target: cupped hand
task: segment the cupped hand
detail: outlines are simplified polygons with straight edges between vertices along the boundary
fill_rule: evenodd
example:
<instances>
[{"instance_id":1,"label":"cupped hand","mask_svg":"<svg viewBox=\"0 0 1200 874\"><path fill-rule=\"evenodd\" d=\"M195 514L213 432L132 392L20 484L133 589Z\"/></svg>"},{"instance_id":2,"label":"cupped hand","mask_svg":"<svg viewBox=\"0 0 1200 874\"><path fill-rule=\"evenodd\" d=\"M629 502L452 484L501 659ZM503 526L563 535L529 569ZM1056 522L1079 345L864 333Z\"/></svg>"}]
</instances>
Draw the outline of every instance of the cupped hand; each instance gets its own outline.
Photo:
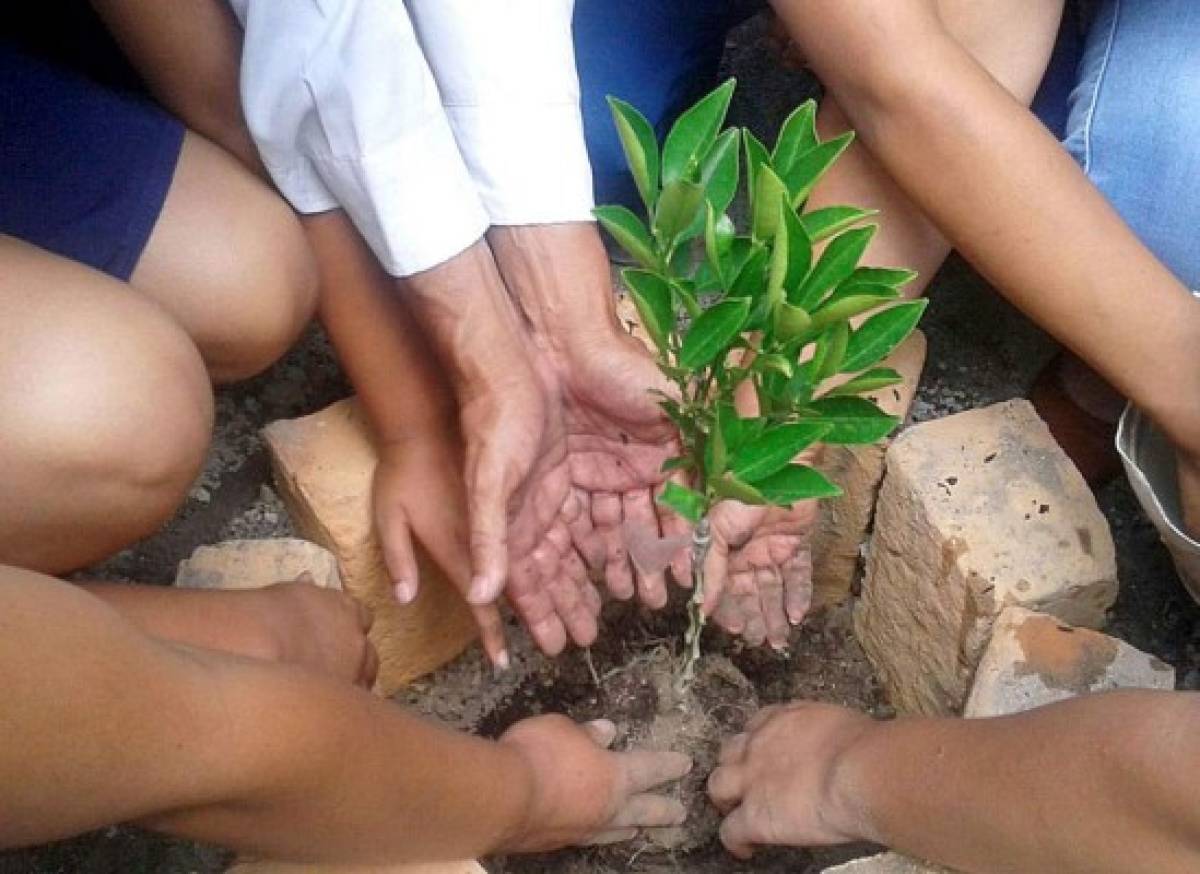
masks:
<instances>
[{"instance_id":1,"label":"cupped hand","mask_svg":"<svg viewBox=\"0 0 1200 874\"><path fill-rule=\"evenodd\" d=\"M679 753L639 751L617 753L606 750L616 737L615 725L604 719L580 725L563 716L551 715L527 719L514 725L500 739L501 744L519 753L532 778L533 797L522 828L501 848L501 852L539 852L568 846L607 843L631 839L639 829L680 825L686 812L680 801L654 791L686 775L693 766L690 757Z\"/></svg>"},{"instance_id":2,"label":"cupped hand","mask_svg":"<svg viewBox=\"0 0 1200 874\"><path fill-rule=\"evenodd\" d=\"M709 777L708 790L714 805L726 815L719 832L725 847L738 858L748 859L759 846L824 846L871 838L850 791L847 763L855 745L877 725L870 717L858 712L830 705L800 702L765 709L752 718L745 731L723 743L718 766Z\"/></svg>"}]
</instances>

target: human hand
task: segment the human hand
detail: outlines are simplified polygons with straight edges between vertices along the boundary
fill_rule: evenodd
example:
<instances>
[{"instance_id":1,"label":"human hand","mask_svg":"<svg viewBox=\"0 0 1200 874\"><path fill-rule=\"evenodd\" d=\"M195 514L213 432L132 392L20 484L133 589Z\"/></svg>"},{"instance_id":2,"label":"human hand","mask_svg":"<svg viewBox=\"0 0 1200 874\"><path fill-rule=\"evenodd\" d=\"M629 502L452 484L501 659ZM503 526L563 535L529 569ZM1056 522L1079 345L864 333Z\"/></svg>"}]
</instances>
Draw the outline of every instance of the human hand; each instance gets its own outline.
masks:
<instances>
[{"instance_id":1,"label":"human hand","mask_svg":"<svg viewBox=\"0 0 1200 874\"><path fill-rule=\"evenodd\" d=\"M652 393L670 388L646 349L617 326L608 263L595 226L588 223L520 228L495 228L489 235L506 282L530 324L540 357L559 385L567 429L571 479L583 502L591 506L591 519L600 541L576 539L577 545L595 571L603 568L607 584L614 597L627 600L636 592L647 607L666 605L665 561L639 561L630 540L657 544L661 533L671 538L687 534L686 524L653 500L665 480L661 463L678 453L677 434Z\"/></svg>"},{"instance_id":2,"label":"human hand","mask_svg":"<svg viewBox=\"0 0 1200 874\"><path fill-rule=\"evenodd\" d=\"M503 853L544 851L574 845L610 843L633 838L639 829L680 825L686 812L679 800L652 792L658 787L681 778L691 770L691 758L680 753L639 751L615 753L605 749L615 740L616 728L609 720L599 720L581 725L557 714L522 720L507 731L498 741L519 754L532 775L533 797L521 828L499 851Z\"/></svg>"},{"instance_id":3,"label":"human hand","mask_svg":"<svg viewBox=\"0 0 1200 874\"><path fill-rule=\"evenodd\" d=\"M865 714L832 705L800 702L762 710L749 721L746 732L732 737L722 745L718 766L709 777L708 790L713 803L726 815L719 832L723 844L737 858L748 859L758 845L822 846L872 838L863 816L855 805L849 761L853 748L878 724Z\"/></svg>"}]
</instances>

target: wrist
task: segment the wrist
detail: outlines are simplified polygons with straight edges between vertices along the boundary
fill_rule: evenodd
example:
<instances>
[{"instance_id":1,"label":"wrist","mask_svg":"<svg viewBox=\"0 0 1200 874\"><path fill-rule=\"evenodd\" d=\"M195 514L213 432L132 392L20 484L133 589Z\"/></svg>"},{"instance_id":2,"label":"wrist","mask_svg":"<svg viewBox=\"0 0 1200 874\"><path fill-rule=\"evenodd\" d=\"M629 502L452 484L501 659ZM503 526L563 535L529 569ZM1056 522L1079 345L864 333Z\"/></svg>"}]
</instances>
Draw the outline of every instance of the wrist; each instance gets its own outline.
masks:
<instances>
[{"instance_id":1,"label":"wrist","mask_svg":"<svg viewBox=\"0 0 1200 874\"><path fill-rule=\"evenodd\" d=\"M489 229L488 236L503 280L540 342L557 356L569 360L583 346L609 340L618 333L609 263L595 223L576 222L545 225L499 226Z\"/></svg>"},{"instance_id":2,"label":"wrist","mask_svg":"<svg viewBox=\"0 0 1200 874\"><path fill-rule=\"evenodd\" d=\"M876 750L885 740L889 725L866 716L861 716L855 725L848 725L844 734L844 742L831 761L828 772L822 815L826 819L827 827L846 842L861 841L885 843L877 825L872 777L877 775Z\"/></svg>"},{"instance_id":3,"label":"wrist","mask_svg":"<svg viewBox=\"0 0 1200 874\"><path fill-rule=\"evenodd\" d=\"M535 833L538 821L542 818L538 797L539 791L534 767L518 748L501 739L493 743L500 758L506 786L511 788L506 797L511 798L511 805L493 853L500 855L523 852L527 852L530 836Z\"/></svg>"}]
</instances>

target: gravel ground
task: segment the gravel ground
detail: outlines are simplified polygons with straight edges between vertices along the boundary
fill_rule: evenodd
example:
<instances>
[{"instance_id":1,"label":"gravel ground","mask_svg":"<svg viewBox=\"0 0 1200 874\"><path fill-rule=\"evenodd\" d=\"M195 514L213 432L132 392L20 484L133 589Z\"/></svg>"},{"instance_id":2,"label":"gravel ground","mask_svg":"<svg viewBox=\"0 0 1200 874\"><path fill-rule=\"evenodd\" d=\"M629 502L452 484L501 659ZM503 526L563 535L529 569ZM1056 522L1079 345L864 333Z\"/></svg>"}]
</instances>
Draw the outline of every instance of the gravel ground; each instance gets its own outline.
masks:
<instances>
[{"instance_id":1,"label":"gravel ground","mask_svg":"<svg viewBox=\"0 0 1200 874\"><path fill-rule=\"evenodd\" d=\"M164 584L173 579L175 566L199 545L225 539L287 536L292 533L287 515L271 487L267 459L257 431L270 421L315 411L349 392L323 336L315 328L283 361L259 379L218 392L216 437L204 473L174 520L161 533L114 557L88 575ZM935 281L923 327L930 341L929 361L914 407L914 419L922 421L1024 395L1035 373L1054 351L1054 344L988 288L962 261L953 258ZM1097 495L1116 538L1122 586L1107 630L1177 667L1180 688L1200 689L1200 609L1185 594L1155 533L1123 481L1106 487ZM0 874L145 872L149 874L216 874L228 864L228 855L219 850L155 837L132 829L114 828L48 847L0 855ZM776 69L763 51L761 24L753 23L732 35L726 65L742 82L732 119L770 137L788 109L815 88L805 75Z\"/></svg>"}]
</instances>

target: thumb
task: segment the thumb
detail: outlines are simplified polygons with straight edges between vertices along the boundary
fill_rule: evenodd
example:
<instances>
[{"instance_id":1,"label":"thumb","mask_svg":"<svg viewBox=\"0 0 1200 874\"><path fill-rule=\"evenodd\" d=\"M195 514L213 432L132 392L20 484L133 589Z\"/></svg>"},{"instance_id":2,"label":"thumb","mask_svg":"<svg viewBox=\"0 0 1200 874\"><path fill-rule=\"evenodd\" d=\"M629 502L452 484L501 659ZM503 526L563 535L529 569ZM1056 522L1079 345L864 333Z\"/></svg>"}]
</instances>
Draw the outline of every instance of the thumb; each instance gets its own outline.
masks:
<instances>
[{"instance_id":1,"label":"thumb","mask_svg":"<svg viewBox=\"0 0 1200 874\"><path fill-rule=\"evenodd\" d=\"M472 578L467 594L468 603L475 606L491 604L499 597L504 587L508 566L506 492L502 485L502 477L485 473L476 477L474 482L468 484L468 493Z\"/></svg>"},{"instance_id":2,"label":"thumb","mask_svg":"<svg viewBox=\"0 0 1200 874\"><path fill-rule=\"evenodd\" d=\"M617 732L616 726L612 721L605 719L597 719L583 724L582 728L597 745L603 748L608 748L615 740Z\"/></svg>"},{"instance_id":3,"label":"thumb","mask_svg":"<svg viewBox=\"0 0 1200 874\"><path fill-rule=\"evenodd\" d=\"M376 525L386 567L393 585L396 600L401 604L409 604L417 597L419 584L419 572L412 537L411 527L407 512L401 503L391 502L377 505L376 516Z\"/></svg>"},{"instance_id":4,"label":"thumb","mask_svg":"<svg viewBox=\"0 0 1200 874\"><path fill-rule=\"evenodd\" d=\"M720 603L727 582L728 562L728 544L722 536L714 532L710 548L704 563L704 601L702 609L705 616L711 616Z\"/></svg>"}]
</instances>

